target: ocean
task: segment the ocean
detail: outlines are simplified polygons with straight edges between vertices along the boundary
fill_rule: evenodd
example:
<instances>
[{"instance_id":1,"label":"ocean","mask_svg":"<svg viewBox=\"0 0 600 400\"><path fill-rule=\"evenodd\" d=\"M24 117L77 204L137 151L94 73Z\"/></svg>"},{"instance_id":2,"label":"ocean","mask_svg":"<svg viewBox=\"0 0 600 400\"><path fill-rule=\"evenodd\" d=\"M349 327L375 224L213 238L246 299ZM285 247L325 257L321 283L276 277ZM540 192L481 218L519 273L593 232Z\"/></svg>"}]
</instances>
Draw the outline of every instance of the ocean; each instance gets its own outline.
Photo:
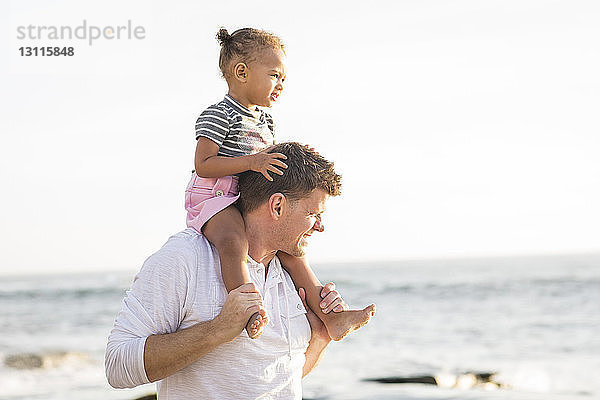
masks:
<instances>
[{"instance_id":1,"label":"ocean","mask_svg":"<svg viewBox=\"0 0 600 400\"><path fill-rule=\"evenodd\" d=\"M313 265L322 282L335 281L345 300L353 307L362 307L373 302L377 304L377 314L367 326L342 341L330 345L322 362L304 381L304 399L428 399L546 399L600 399L600 255L574 255L508 258L435 260ZM133 399L154 392L154 385L147 385L130 390L114 390L105 381L103 363L106 340L125 293L137 271L64 275L0 277L0 399Z\"/></svg>"}]
</instances>

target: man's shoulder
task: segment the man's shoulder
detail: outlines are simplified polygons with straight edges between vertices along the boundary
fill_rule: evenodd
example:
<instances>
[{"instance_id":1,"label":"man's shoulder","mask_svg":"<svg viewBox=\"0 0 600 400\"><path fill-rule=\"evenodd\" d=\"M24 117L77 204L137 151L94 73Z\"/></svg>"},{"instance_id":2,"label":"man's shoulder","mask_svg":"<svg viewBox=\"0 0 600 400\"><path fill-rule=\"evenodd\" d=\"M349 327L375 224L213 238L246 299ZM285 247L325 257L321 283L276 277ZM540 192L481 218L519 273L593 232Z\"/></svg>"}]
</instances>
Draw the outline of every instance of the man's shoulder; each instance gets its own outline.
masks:
<instances>
[{"instance_id":1,"label":"man's shoulder","mask_svg":"<svg viewBox=\"0 0 600 400\"><path fill-rule=\"evenodd\" d=\"M161 250L164 249L174 250L189 251L197 249L201 249L209 243L207 239L201 234L192 228L188 228L170 236L167 241L162 247Z\"/></svg>"},{"instance_id":2,"label":"man's shoulder","mask_svg":"<svg viewBox=\"0 0 600 400\"><path fill-rule=\"evenodd\" d=\"M192 271L207 264L212 264L214 261L216 250L208 240L201 234L191 228L188 228L171 236L163 246L149 257L144 264L147 265L156 265L164 267L172 267L176 266L183 267Z\"/></svg>"},{"instance_id":3,"label":"man's shoulder","mask_svg":"<svg viewBox=\"0 0 600 400\"><path fill-rule=\"evenodd\" d=\"M187 228L170 236L167 242L168 243L172 241L190 242L206 240L204 236L192 228Z\"/></svg>"}]
</instances>

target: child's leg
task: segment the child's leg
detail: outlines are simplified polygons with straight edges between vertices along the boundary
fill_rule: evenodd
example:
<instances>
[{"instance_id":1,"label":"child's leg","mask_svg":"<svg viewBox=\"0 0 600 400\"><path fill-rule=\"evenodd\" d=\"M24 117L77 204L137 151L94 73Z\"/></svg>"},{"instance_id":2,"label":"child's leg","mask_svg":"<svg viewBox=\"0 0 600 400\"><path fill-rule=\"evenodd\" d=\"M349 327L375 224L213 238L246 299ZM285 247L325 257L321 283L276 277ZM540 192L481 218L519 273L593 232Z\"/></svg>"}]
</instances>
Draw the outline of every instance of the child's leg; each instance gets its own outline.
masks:
<instances>
[{"instance_id":1,"label":"child's leg","mask_svg":"<svg viewBox=\"0 0 600 400\"><path fill-rule=\"evenodd\" d=\"M332 340L340 340L352 331L358 329L366 324L375 313L375 305L371 305L361 310L350 310L337 313L335 312L323 313L320 304L322 299L320 294L323 286L314 273L308 264L305 257L295 257L280 251L277 254L285 268L291 276L297 288L301 287L305 289L307 302L311 309L321 320L325 325Z\"/></svg>"},{"instance_id":2,"label":"child's leg","mask_svg":"<svg viewBox=\"0 0 600 400\"><path fill-rule=\"evenodd\" d=\"M228 293L245 283L251 282L245 260L248 250L248 245L245 231L244 222L238 210L233 206L229 206L216 214L204 224L202 231L206 238L218 249L220 260L222 277ZM251 338L257 338L263 331L267 321L263 309L262 312L258 312L252 315L246 327L248 334Z\"/></svg>"}]
</instances>

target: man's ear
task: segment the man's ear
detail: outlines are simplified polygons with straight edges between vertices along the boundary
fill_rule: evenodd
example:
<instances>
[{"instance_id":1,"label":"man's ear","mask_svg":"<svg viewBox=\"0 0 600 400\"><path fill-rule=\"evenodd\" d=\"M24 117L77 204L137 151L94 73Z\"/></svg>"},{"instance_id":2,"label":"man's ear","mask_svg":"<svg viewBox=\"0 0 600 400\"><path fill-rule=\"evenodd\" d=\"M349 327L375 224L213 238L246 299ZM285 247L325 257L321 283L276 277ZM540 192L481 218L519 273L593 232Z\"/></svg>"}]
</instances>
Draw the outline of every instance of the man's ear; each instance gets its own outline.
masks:
<instances>
[{"instance_id":1,"label":"man's ear","mask_svg":"<svg viewBox=\"0 0 600 400\"><path fill-rule=\"evenodd\" d=\"M274 220L279 220L283 214L283 210L287 200L285 196L281 193L274 193L269 199L268 205L269 207L269 212L271 216Z\"/></svg>"},{"instance_id":2,"label":"man's ear","mask_svg":"<svg viewBox=\"0 0 600 400\"><path fill-rule=\"evenodd\" d=\"M246 64L240 62L235 65L233 70L233 74L235 79L241 82L246 83L247 81L248 68Z\"/></svg>"}]
</instances>

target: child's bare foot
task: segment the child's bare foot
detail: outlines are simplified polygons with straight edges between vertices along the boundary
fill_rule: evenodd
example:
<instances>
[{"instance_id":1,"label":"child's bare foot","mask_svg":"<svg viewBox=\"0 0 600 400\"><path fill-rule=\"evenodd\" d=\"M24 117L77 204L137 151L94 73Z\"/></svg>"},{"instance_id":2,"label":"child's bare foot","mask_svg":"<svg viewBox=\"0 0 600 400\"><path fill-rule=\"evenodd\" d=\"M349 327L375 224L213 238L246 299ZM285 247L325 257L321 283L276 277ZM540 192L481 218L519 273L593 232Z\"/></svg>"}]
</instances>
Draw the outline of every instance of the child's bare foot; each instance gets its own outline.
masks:
<instances>
[{"instance_id":1,"label":"child's bare foot","mask_svg":"<svg viewBox=\"0 0 600 400\"><path fill-rule=\"evenodd\" d=\"M330 337L334 340L337 341L341 340L351 332L360 328L369 322L370 318L375 315L375 305L371 303L371 305L361 310L350 310L337 313L330 313L329 315L335 315L335 318L328 319L326 326Z\"/></svg>"},{"instance_id":2,"label":"child's bare foot","mask_svg":"<svg viewBox=\"0 0 600 400\"><path fill-rule=\"evenodd\" d=\"M247 322L246 329L248 335L251 339L255 339L259 337L268 323L268 318L265 311L261 309L259 312L254 313Z\"/></svg>"}]
</instances>

